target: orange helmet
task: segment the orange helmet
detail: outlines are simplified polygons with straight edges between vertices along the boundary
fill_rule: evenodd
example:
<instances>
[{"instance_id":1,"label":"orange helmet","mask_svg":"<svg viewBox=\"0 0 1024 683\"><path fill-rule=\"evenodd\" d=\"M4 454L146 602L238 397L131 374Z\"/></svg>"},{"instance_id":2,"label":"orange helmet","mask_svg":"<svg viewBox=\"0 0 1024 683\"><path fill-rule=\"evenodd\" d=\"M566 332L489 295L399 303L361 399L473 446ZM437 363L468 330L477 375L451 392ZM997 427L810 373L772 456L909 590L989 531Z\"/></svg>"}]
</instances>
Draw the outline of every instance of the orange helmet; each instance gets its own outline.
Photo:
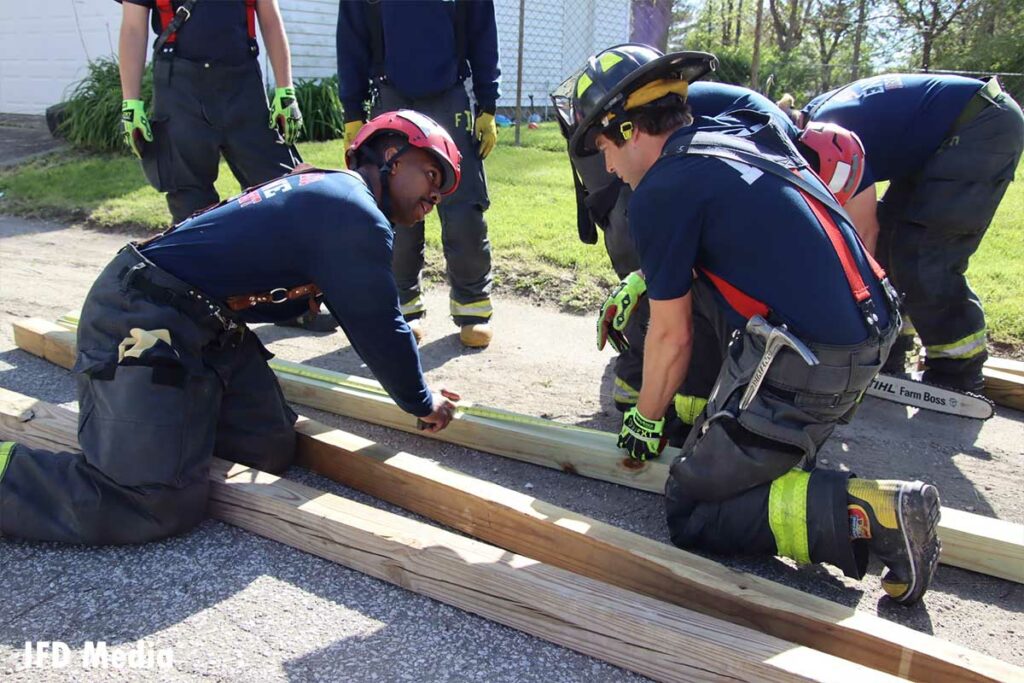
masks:
<instances>
[{"instance_id":1,"label":"orange helmet","mask_svg":"<svg viewBox=\"0 0 1024 683\"><path fill-rule=\"evenodd\" d=\"M799 137L799 142L812 152L810 162L816 155L818 164L811 163L819 176L828 186L841 205L845 205L857 192L864 174L865 151L860 139L854 132L833 123L810 122Z\"/></svg>"},{"instance_id":2,"label":"orange helmet","mask_svg":"<svg viewBox=\"0 0 1024 683\"><path fill-rule=\"evenodd\" d=\"M366 143L381 134L390 133L401 135L407 139L409 146L420 148L432 154L439 162L444 172L440 190L441 195L448 195L455 191L461 179L461 155L454 141L446 130L432 119L419 112L411 110L398 110L381 114L362 126L352 143L346 150L345 159L348 167L353 170L357 165L358 150ZM381 162L382 172L390 168L390 161L387 165ZM405 152L404 147L398 154Z\"/></svg>"}]
</instances>

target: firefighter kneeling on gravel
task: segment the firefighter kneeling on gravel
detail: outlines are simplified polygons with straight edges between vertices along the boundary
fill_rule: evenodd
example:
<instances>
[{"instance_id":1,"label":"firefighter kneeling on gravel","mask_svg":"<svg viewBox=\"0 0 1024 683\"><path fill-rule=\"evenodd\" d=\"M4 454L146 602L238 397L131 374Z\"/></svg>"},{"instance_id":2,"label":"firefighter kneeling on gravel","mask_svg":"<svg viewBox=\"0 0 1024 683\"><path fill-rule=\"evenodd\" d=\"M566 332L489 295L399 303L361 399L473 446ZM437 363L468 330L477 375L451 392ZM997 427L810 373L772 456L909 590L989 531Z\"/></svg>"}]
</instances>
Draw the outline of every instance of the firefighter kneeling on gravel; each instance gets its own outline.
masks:
<instances>
[{"instance_id":1,"label":"firefighter kneeling on gravel","mask_svg":"<svg viewBox=\"0 0 1024 683\"><path fill-rule=\"evenodd\" d=\"M51 453L8 442L0 444L0 535L29 539L100 544L144 542L187 531L205 517L210 459L213 455L271 472L283 471L294 459L296 415L286 403L267 359L271 356L245 323L293 319L322 298L355 349L397 404L436 431L448 425L455 406L426 385L414 337L402 315L392 269L393 223L403 229L420 221L460 182L460 154L448 133L427 117L409 110L383 114L365 125L346 152L348 172L305 168L254 188L190 218L160 236L122 249L95 282L84 304L78 331L79 440L83 453Z\"/></svg>"},{"instance_id":2,"label":"firefighter kneeling on gravel","mask_svg":"<svg viewBox=\"0 0 1024 683\"><path fill-rule=\"evenodd\" d=\"M870 259L835 200L768 116L752 112L693 121L686 103L687 83L707 71L714 58L704 53L674 53L663 56L621 45L592 57L576 84L573 109L578 125L570 143L577 157L602 152L607 169L633 187L628 216L650 299L650 324L645 345L643 380L637 405L626 413L618 444L636 461L659 456L664 446L664 412L688 371L695 318L718 332L724 360L708 402L671 467L666 492L668 524L674 544L725 554L746 553L783 555L802 563L827 562L860 579L872 551L888 568L881 585L896 602L913 603L925 593L938 561L939 496L936 487L919 482L860 480L847 473L814 468L816 454L838 422L850 419L865 388L884 362L900 323L892 293L880 268Z\"/></svg>"}]
</instances>

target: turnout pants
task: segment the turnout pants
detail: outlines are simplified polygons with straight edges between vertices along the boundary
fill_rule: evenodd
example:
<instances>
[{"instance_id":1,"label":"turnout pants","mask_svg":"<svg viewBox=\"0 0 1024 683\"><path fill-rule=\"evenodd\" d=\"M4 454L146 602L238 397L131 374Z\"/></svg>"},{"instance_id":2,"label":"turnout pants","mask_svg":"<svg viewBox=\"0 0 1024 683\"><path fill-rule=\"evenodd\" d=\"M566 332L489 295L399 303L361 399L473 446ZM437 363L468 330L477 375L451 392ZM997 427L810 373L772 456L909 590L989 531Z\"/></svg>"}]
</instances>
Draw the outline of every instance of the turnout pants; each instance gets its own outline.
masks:
<instances>
[{"instance_id":1,"label":"turnout pants","mask_svg":"<svg viewBox=\"0 0 1024 683\"><path fill-rule=\"evenodd\" d=\"M374 106L374 114L405 108L421 112L432 118L449 132L461 152L461 182L455 193L443 198L437 209L441 225L441 236L450 290L450 311L457 325L487 322L492 314L490 295L492 283L491 250L484 213L489 206L489 202L484 167L473 131L475 119L464 84L458 83L446 92L431 97L409 98L387 84L380 84ZM401 310L408 320L425 315L425 307L421 297L425 248L424 225L422 221L411 228L395 230L393 251L393 268L399 291Z\"/></svg>"},{"instance_id":2,"label":"turnout pants","mask_svg":"<svg viewBox=\"0 0 1024 683\"><path fill-rule=\"evenodd\" d=\"M1003 95L953 132L915 177L894 179L878 207L880 230L878 256L897 289L904 295L903 305L926 349L926 367L948 375L978 376L986 358L986 326L982 303L964 276L971 256L976 252L1013 175L1024 145L1024 119L1019 106L1008 95Z\"/></svg>"},{"instance_id":3,"label":"turnout pants","mask_svg":"<svg viewBox=\"0 0 1024 683\"><path fill-rule=\"evenodd\" d=\"M181 305L191 288L147 261L129 246L108 265L93 286L82 309L75 369L80 403L79 434L81 453L47 452L15 444L0 482L0 535L18 538L94 544L139 543L177 534L192 528L206 516L209 463L213 455L275 473L288 468L294 456L296 415L288 406L266 361L271 355L244 325L229 331L211 315L200 316L196 305Z\"/></svg>"},{"instance_id":4,"label":"turnout pants","mask_svg":"<svg viewBox=\"0 0 1024 683\"><path fill-rule=\"evenodd\" d=\"M164 193L175 225L193 213L220 201L214 185L218 175L221 153L242 189L263 183L291 171L300 161L292 146L287 145L276 130L269 128L269 107L258 61L254 59L238 65L209 65L178 58L156 58L154 62L154 96L151 123L154 141L144 146L142 164L150 185Z\"/></svg>"},{"instance_id":5,"label":"turnout pants","mask_svg":"<svg viewBox=\"0 0 1024 683\"><path fill-rule=\"evenodd\" d=\"M796 353L784 347L775 358L756 397L745 411L738 410L739 401L764 351L764 341L742 331L731 341L706 410L698 419L671 468L666 488L666 511L672 541L680 547L697 548L723 554L760 554L789 556L800 562L827 562L860 579L866 567L867 548L849 541L846 483L850 473L815 469L816 452L832 433L837 422L850 420L860 397L884 361L900 325L896 323L878 337L850 347L809 344L821 365L809 367ZM706 281L698 280L694 286L694 311L718 330L729 330Z\"/></svg>"}]
</instances>

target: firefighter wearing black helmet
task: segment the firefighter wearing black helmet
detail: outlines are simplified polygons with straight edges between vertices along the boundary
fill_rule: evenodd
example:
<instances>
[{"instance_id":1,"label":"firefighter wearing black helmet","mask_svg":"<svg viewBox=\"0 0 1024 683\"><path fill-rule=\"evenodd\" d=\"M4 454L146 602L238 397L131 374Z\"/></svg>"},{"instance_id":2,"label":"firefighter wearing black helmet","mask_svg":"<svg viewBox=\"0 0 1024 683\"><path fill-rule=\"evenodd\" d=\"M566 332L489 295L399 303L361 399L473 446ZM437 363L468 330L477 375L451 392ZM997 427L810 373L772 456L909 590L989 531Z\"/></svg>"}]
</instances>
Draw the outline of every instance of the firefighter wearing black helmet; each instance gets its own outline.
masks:
<instances>
[{"instance_id":1,"label":"firefighter wearing black helmet","mask_svg":"<svg viewBox=\"0 0 1024 683\"><path fill-rule=\"evenodd\" d=\"M725 553L761 553L788 556L801 563L827 562L860 579L872 552L888 566L881 585L896 602L913 603L924 594L938 561L939 492L922 482L852 480L849 473L815 468L816 454L838 422L850 419L863 392L884 361L899 326L899 316L884 274L863 248L837 202L767 115L750 112L693 120L686 103L688 84L714 67L714 57L700 53L661 54L643 46L629 45L608 49L592 57L576 82L573 110L578 122L569 147L579 157L601 153L607 169L632 187L628 220L645 279L651 314L645 348L643 381L636 406L626 413L618 443L634 460L658 457L663 447L664 410L687 374L696 322L716 332L722 363L713 386L705 387L709 399L672 466L665 492L671 538L678 545Z\"/></svg>"}]
</instances>

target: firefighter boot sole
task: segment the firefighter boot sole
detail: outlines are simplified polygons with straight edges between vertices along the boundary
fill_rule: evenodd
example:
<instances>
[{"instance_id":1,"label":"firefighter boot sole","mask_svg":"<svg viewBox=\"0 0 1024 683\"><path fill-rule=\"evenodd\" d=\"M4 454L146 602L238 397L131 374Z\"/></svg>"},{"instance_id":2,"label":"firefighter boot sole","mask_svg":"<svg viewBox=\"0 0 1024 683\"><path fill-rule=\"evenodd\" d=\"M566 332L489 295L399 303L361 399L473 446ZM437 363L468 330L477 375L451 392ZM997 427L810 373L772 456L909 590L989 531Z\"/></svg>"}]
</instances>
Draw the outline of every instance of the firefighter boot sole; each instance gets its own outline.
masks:
<instances>
[{"instance_id":1,"label":"firefighter boot sole","mask_svg":"<svg viewBox=\"0 0 1024 683\"><path fill-rule=\"evenodd\" d=\"M901 604L910 605L921 599L930 584L939 561L941 545L937 535L937 529L940 517L940 496L935 486L918 481L902 483L897 495L896 508L898 519L898 528L901 534L906 559L905 566L900 568L900 572L907 572L909 576L901 576L890 566L881 579L882 586L890 598Z\"/></svg>"}]
</instances>

